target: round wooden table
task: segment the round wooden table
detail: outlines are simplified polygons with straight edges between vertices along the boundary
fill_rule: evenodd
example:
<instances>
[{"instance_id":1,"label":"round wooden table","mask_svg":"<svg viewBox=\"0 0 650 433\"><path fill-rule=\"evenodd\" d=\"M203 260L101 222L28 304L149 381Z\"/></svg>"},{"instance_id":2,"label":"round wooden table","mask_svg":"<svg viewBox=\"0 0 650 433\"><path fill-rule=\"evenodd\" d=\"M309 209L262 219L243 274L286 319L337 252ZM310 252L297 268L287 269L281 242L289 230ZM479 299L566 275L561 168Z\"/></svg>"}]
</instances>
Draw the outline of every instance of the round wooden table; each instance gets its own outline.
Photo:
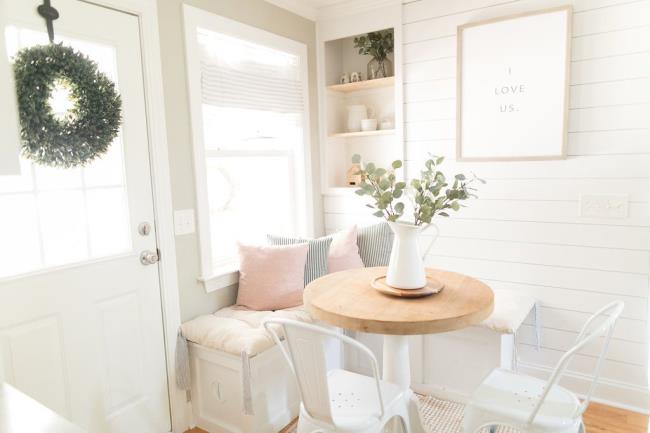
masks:
<instances>
[{"instance_id":1,"label":"round wooden table","mask_svg":"<svg viewBox=\"0 0 650 433\"><path fill-rule=\"evenodd\" d=\"M312 316L324 322L341 328L384 335L383 375L385 380L407 387L411 385L408 358L408 335L417 335L438 333L461 329L480 323L492 313L494 296L492 290L485 284L478 280L461 274L441 270L427 269L427 274L444 283L444 288L440 293L420 298L401 298L382 294L371 286L371 281L387 272L385 267L373 267L348 270L327 275L312 282L305 289L303 298L305 305Z\"/></svg>"},{"instance_id":2,"label":"round wooden table","mask_svg":"<svg viewBox=\"0 0 650 433\"><path fill-rule=\"evenodd\" d=\"M383 379L399 385L410 392L410 366L408 336L438 333L461 329L480 323L492 313L494 302L493 292L487 285L476 279L460 274L441 270L427 269L427 274L444 283L444 288L440 293L420 298L401 298L382 294L371 286L372 280L386 274L386 267L355 269L329 274L314 281L305 288L303 299L305 305L312 316L321 321L340 328L384 335L383 354ZM416 431L422 431L421 426L413 426Z\"/></svg>"}]
</instances>

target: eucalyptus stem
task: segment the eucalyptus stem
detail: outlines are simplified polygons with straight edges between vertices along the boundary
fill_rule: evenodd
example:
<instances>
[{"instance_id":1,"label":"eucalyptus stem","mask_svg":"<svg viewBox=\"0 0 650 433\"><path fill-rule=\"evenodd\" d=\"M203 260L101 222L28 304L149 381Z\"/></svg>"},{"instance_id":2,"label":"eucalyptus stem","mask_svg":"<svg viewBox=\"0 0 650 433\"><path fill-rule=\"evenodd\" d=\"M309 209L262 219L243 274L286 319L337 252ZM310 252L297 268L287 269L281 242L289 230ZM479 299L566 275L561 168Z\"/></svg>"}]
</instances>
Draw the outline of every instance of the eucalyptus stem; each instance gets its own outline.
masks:
<instances>
[{"instance_id":1,"label":"eucalyptus stem","mask_svg":"<svg viewBox=\"0 0 650 433\"><path fill-rule=\"evenodd\" d=\"M374 163L361 164L361 155L353 155L352 162L360 165L361 169L358 173L362 180L360 188L354 192L361 196L368 195L374 200L374 204L365 205L375 210L374 215L392 222L399 220L403 215L405 207L404 202L398 200L405 195L411 199L413 207L413 223L417 226L431 223L432 218L438 215L442 217L449 217L449 209L458 212L462 206L460 202L477 197L472 186L473 182L486 182L474 175L469 179L463 174L456 174L453 178L453 183L449 184L445 176L439 168L445 158L432 156L424 163L425 167L421 172L419 178L412 179L407 186L407 182L396 182L396 171L404 165L401 160L394 161L389 169L376 167Z\"/></svg>"}]
</instances>

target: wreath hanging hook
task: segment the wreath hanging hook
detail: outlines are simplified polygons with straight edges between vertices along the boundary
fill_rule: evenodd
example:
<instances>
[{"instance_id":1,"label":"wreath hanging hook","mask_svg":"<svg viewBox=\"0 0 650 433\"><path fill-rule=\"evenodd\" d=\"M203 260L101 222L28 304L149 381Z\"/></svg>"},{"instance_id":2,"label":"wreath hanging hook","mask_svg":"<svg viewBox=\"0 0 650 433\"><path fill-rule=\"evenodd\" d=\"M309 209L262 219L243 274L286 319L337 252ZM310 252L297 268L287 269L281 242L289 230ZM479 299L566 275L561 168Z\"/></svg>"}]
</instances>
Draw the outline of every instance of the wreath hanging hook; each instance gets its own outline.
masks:
<instances>
[{"instance_id":1,"label":"wreath hanging hook","mask_svg":"<svg viewBox=\"0 0 650 433\"><path fill-rule=\"evenodd\" d=\"M53 21L59 18L59 12L52 6L50 0L43 0L43 4L39 5L37 8L37 13L45 19L50 43L54 43L54 32Z\"/></svg>"}]
</instances>

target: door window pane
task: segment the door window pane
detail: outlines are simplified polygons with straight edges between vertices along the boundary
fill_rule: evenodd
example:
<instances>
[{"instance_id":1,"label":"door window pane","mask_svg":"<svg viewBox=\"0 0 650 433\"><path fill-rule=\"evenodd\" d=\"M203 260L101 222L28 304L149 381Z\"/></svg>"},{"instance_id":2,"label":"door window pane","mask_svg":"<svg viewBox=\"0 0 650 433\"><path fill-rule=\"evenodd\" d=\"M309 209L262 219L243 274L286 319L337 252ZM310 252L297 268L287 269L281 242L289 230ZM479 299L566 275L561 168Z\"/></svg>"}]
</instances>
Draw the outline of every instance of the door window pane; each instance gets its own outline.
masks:
<instances>
[{"instance_id":1,"label":"door window pane","mask_svg":"<svg viewBox=\"0 0 650 433\"><path fill-rule=\"evenodd\" d=\"M127 252L131 250L131 238L124 164L122 136L118 135L106 154L86 166L68 169L56 168L34 164L21 157L21 175L0 176L0 278L54 266L59 266ZM117 69L115 49L107 45L73 39L61 35L60 40L87 55L99 65L100 70L117 83ZM9 27L5 30L9 57L13 56L18 50L37 44L47 43L47 35L43 32Z\"/></svg>"},{"instance_id":2,"label":"door window pane","mask_svg":"<svg viewBox=\"0 0 650 433\"><path fill-rule=\"evenodd\" d=\"M123 187L111 188L89 189L86 193L86 201L88 220L88 230L90 238L90 248L92 257L106 256L124 250L124 246L130 244L129 233L129 217L127 211L127 198Z\"/></svg>"},{"instance_id":3,"label":"door window pane","mask_svg":"<svg viewBox=\"0 0 650 433\"><path fill-rule=\"evenodd\" d=\"M8 194L0 196L0 277L18 274L34 270L41 266L41 252L35 195L29 194Z\"/></svg>"},{"instance_id":4,"label":"door window pane","mask_svg":"<svg viewBox=\"0 0 650 433\"><path fill-rule=\"evenodd\" d=\"M87 259L87 225L84 206L83 191L57 191L40 193L38 197L38 207L45 266L55 266Z\"/></svg>"},{"instance_id":5,"label":"door window pane","mask_svg":"<svg viewBox=\"0 0 650 433\"><path fill-rule=\"evenodd\" d=\"M51 167L35 164L33 166L37 189L42 191L68 189L79 189L82 187L81 168L71 168L67 169L63 168Z\"/></svg>"}]
</instances>

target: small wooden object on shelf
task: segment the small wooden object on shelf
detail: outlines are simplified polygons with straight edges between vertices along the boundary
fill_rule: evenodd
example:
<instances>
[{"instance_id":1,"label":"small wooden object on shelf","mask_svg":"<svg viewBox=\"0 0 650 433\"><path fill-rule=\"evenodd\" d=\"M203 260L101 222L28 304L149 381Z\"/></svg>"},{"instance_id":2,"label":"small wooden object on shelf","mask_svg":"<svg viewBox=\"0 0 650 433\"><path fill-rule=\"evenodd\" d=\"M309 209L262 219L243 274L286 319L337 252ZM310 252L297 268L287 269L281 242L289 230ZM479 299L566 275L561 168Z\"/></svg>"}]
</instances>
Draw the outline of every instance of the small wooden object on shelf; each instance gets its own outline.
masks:
<instances>
[{"instance_id":1,"label":"small wooden object on shelf","mask_svg":"<svg viewBox=\"0 0 650 433\"><path fill-rule=\"evenodd\" d=\"M358 164L353 164L347 172L347 184L350 186L356 186L360 185L362 180L362 176L359 173L362 167Z\"/></svg>"}]
</instances>

